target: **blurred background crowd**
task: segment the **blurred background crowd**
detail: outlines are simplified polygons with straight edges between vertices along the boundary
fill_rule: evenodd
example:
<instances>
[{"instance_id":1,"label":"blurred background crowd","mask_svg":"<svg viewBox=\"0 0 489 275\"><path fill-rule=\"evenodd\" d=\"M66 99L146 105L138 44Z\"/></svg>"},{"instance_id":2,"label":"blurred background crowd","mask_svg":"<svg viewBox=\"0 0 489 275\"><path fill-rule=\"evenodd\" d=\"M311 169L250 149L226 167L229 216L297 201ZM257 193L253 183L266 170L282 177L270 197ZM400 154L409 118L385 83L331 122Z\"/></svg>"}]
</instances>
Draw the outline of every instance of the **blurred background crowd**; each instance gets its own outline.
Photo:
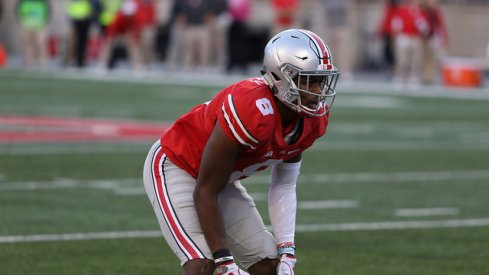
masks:
<instances>
[{"instance_id":1,"label":"blurred background crowd","mask_svg":"<svg viewBox=\"0 0 489 275\"><path fill-rule=\"evenodd\" d=\"M274 34L286 28L307 28L321 35L331 48L343 82L351 81L360 72L381 72L393 85L413 88L442 82L478 86L488 69L489 49L489 1L481 0L403 0L176 0L0 0L0 67L15 66L25 68L74 68L104 73L117 68L129 68L137 72L161 70L247 74L251 65L260 63L265 45Z\"/></svg>"}]
</instances>

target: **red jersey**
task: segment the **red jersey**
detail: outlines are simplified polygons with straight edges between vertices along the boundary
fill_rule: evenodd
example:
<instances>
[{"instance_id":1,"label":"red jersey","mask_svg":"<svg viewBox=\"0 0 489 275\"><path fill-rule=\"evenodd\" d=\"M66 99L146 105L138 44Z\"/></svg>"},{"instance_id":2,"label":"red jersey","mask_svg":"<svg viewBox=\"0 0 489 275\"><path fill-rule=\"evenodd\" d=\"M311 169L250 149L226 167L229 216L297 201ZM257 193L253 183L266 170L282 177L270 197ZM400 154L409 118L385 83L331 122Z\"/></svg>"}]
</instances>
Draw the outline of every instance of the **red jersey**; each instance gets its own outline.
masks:
<instances>
[{"instance_id":1,"label":"red jersey","mask_svg":"<svg viewBox=\"0 0 489 275\"><path fill-rule=\"evenodd\" d=\"M399 31L403 34L410 36L419 36L426 35L428 31L428 24L427 20L426 15L420 7L415 7L408 5L401 5L396 11L394 16L396 21L400 22L400 25L396 27L393 27L393 29L398 29L395 31Z\"/></svg>"},{"instance_id":2,"label":"red jersey","mask_svg":"<svg viewBox=\"0 0 489 275\"><path fill-rule=\"evenodd\" d=\"M289 26L293 24L294 22L294 17L295 9L296 11L299 7L299 1L297 0L272 0L272 7L278 12L276 17L275 20L278 25L283 26Z\"/></svg>"},{"instance_id":3,"label":"red jersey","mask_svg":"<svg viewBox=\"0 0 489 275\"><path fill-rule=\"evenodd\" d=\"M137 22L140 26L152 26L156 24L156 4L154 0L138 0L139 9L138 10L136 14Z\"/></svg>"},{"instance_id":4,"label":"red jersey","mask_svg":"<svg viewBox=\"0 0 489 275\"><path fill-rule=\"evenodd\" d=\"M234 169L229 182L245 178L258 171L280 162L293 158L312 145L316 139L325 134L328 121L328 116L319 117L303 118L302 132L296 141L291 144L287 144L284 139L285 132L282 126L281 118L272 93L262 77L247 79L236 83L225 88L210 101L197 106L177 120L161 137L162 150L171 160L175 164L196 178L199 172L201 158L203 150L217 122L228 137L243 148L237 159Z\"/></svg>"},{"instance_id":5,"label":"red jersey","mask_svg":"<svg viewBox=\"0 0 489 275\"><path fill-rule=\"evenodd\" d=\"M397 6L390 4L386 6L382 19L378 28L377 34L383 36L389 36L393 34L392 26L394 17L395 17L397 10Z\"/></svg>"}]
</instances>

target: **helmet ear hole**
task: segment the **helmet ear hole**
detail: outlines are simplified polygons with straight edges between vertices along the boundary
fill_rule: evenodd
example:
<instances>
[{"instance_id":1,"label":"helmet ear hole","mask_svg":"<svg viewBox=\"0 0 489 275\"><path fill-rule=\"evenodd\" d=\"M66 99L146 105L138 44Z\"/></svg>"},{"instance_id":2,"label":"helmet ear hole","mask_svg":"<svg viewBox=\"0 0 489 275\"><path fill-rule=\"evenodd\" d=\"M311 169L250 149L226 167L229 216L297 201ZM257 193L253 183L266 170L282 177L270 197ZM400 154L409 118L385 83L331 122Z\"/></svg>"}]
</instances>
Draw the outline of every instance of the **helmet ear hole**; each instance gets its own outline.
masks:
<instances>
[{"instance_id":1,"label":"helmet ear hole","mask_svg":"<svg viewBox=\"0 0 489 275\"><path fill-rule=\"evenodd\" d=\"M281 79L276 73L272 72L271 73L273 77L274 77L275 81L280 81Z\"/></svg>"}]
</instances>

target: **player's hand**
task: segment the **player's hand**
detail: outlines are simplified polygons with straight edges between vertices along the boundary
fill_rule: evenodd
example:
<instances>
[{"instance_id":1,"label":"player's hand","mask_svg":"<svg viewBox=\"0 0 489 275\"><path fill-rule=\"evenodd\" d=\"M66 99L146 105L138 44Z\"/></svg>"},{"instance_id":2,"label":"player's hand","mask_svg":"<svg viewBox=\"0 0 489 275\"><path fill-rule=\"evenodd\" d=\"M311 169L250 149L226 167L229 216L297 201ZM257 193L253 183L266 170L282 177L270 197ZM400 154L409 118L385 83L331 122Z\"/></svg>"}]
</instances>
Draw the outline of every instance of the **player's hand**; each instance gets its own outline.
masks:
<instances>
[{"instance_id":1,"label":"player's hand","mask_svg":"<svg viewBox=\"0 0 489 275\"><path fill-rule=\"evenodd\" d=\"M294 275L295 264L297 260L296 259L294 255L288 254L281 254L280 257L280 261L277 267L277 275Z\"/></svg>"},{"instance_id":2,"label":"player's hand","mask_svg":"<svg viewBox=\"0 0 489 275\"><path fill-rule=\"evenodd\" d=\"M219 258L215 260L216 266L216 275L250 275L250 274L242 270L238 267L234 261L234 258L231 256L227 256L229 257L225 257Z\"/></svg>"}]
</instances>

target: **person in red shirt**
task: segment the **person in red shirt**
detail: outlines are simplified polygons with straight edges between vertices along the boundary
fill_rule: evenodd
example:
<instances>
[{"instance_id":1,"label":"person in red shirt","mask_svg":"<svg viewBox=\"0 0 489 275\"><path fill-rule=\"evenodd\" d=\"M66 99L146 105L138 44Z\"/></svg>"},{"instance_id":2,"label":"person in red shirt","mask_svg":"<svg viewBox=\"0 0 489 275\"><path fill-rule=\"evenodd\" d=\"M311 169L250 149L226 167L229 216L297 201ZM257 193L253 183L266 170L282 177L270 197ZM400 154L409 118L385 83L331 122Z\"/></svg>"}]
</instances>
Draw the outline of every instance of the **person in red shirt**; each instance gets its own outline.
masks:
<instances>
[{"instance_id":1,"label":"person in red shirt","mask_svg":"<svg viewBox=\"0 0 489 275\"><path fill-rule=\"evenodd\" d=\"M301 164L302 152L313 145L315 140L324 135L329 121L329 115L335 95L335 87L339 74L332 62L331 52L322 39L310 31L301 29L291 29L279 33L270 40L265 48L262 76L243 80L226 87L211 100L196 106L177 120L150 149L144 165L144 185L166 241L180 260L185 274L213 274L215 268L218 275L249 274L244 269L254 275L269 274L294 274L295 258L296 183ZM273 229L273 234L267 230L252 199L239 181L272 166L268 200L270 218Z\"/></svg>"},{"instance_id":2,"label":"person in red shirt","mask_svg":"<svg viewBox=\"0 0 489 275\"><path fill-rule=\"evenodd\" d=\"M140 29L141 42L140 40L142 62L146 67L152 62L154 58L155 48L155 40L157 23L157 9L155 0L138 0L139 6L136 15L136 23Z\"/></svg>"},{"instance_id":3,"label":"person in red shirt","mask_svg":"<svg viewBox=\"0 0 489 275\"><path fill-rule=\"evenodd\" d=\"M140 5L139 0L122 0L120 6L119 10L116 15L114 20L107 26L101 51L100 62L99 66L102 70L109 66L109 60L112 49L115 44L117 39L122 38L122 39L126 46L130 57L133 69L138 70L142 68L141 54L140 49L140 40L141 26L136 15L137 15Z\"/></svg>"},{"instance_id":4,"label":"person in red shirt","mask_svg":"<svg viewBox=\"0 0 489 275\"><path fill-rule=\"evenodd\" d=\"M437 0L426 0L423 6L422 6L427 19L429 31L423 42L422 80L424 84L434 84L436 74L439 70L439 65L440 61L443 56L448 45L448 35L442 10L441 9Z\"/></svg>"},{"instance_id":5,"label":"person in red shirt","mask_svg":"<svg viewBox=\"0 0 489 275\"><path fill-rule=\"evenodd\" d=\"M298 23L298 15L300 11L300 4L299 0L272 0L271 3L275 14L274 17L272 31L272 36L279 32L289 28L296 27Z\"/></svg>"},{"instance_id":6,"label":"person in red shirt","mask_svg":"<svg viewBox=\"0 0 489 275\"><path fill-rule=\"evenodd\" d=\"M420 0L409 0L409 2L400 6L396 11L392 25L393 30L396 36L395 45L396 56L395 57L396 62L393 81L396 85L403 84L408 84L408 87L416 89L419 83L421 68L423 39L427 36L429 29L427 19L420 5Z\"/></svg>"},{"instance_id":7,"label":"person in red shirt","mask_svg":"<svg viewBox=\"0 0 489 275\"><path fill-rule=\"evenodd\" d=\"M392 28L393 20L399 5L399 0L385 0L385 5L382 17L377 30L377 36L382 39L383 49L383 55L385 63L390 71L391 71L394 65L394 58L395 54L394 51L394 41L395 37L394 32Z\"/></svg>"}]
</instances>

